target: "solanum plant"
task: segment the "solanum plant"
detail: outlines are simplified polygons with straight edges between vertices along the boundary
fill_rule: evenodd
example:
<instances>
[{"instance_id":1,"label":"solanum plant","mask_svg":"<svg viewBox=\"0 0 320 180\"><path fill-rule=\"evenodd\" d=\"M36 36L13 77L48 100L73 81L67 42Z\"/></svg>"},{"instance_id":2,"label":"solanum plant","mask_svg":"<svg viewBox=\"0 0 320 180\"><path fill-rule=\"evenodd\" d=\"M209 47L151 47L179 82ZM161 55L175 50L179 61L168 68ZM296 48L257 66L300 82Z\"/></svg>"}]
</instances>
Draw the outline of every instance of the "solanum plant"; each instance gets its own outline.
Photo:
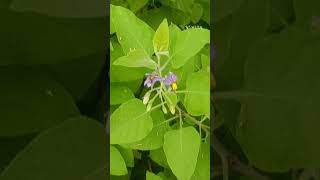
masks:
<instances>
[{"instance_id":1,"label":"solanum plant","mask_svg":"<svg viewBox=\"0 0 320 180\"><path fill-rule=\"evenodd\" d=\"M210 66L209 53L210 31L199 26L186 28L182 30L172 22L169 26L167 19L163 19L155 31L146 23L138 18L128 9L118 6L111 5L111 34L116 34L111 37L111 66L110 70L111 90L110 145L110 174L116 176L130 175L138 161L148 161L148 167L145 174L146 179L177 179L181 180L198 179L210 179L210 173L210 76ZM137 88L142 86L142 92Z\"/></svg>"}]
</instances>

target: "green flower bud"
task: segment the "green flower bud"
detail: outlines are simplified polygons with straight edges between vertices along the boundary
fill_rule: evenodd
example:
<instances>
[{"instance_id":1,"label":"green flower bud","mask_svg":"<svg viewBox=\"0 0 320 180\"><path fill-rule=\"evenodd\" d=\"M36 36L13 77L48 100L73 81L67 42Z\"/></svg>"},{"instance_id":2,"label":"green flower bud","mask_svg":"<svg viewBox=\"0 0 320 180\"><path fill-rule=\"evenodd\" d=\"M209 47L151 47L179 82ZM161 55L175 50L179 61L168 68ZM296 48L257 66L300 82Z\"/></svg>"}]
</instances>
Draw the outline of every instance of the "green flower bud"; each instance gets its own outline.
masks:
<instances>
[{"instance_id":1,"label":"green flower bud","mask_svg":"<svg viewBox=\"0 0 320 180\"><path fill-rule=\"evenodd\" d=\"M150 96L150 94L152 93L148 92L144 95L143 100L143 104L147 105L146 104L148 103Z\"/></svg>"},{"instance_id":2,"label":"green flower bud","mask_svg":"<svg viewBox=\"0 0 320 180\"><path fill-rule=\"evenodd\" d=\"M167 114L167 110L163 104L162 108L162 112L163 110L164 114Z\"/></svg>"}]
</instances>

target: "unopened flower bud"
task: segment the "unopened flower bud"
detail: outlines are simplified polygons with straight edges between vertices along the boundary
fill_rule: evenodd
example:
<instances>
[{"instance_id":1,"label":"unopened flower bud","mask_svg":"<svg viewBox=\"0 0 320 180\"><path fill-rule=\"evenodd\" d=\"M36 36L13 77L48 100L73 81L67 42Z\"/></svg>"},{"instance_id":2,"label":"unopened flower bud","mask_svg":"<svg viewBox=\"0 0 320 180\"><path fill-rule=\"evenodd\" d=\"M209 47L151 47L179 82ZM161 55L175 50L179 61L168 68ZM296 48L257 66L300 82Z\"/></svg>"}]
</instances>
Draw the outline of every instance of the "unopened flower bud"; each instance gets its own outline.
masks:
<instances>
[{"instance_id":1,"label":"unopened flower bud","mask_svg":"<svg viewBox=\"0 0 320 180\"><path fill-rule=\"evenodd\" d=\"M171 113L174 114L175 114L175 107L174 106L170 106L169 108Z\"/></svg>"},{"instance_id":2,"label":"unopened flower bud","mask_svg":"<svg viewBox=\"0 0 320 180\"><path fill-rule=\"evenodd\" d=\"M167 110L164 105L163 107L162 105L162 112L163 110L164 114L167 114Z\"/></svg>"},{"instance_id":3,"label":"unopened flower bud","mask_svg":"<svg viewBox=\"0 0 320 180\"><path fill-rule=\"evenodd\" d=\"M149 99L151 93L149 92L148 92L144 95L143 100L143 104L147 105L146 104L148 103Z\"/></svg>"}]
</instances>

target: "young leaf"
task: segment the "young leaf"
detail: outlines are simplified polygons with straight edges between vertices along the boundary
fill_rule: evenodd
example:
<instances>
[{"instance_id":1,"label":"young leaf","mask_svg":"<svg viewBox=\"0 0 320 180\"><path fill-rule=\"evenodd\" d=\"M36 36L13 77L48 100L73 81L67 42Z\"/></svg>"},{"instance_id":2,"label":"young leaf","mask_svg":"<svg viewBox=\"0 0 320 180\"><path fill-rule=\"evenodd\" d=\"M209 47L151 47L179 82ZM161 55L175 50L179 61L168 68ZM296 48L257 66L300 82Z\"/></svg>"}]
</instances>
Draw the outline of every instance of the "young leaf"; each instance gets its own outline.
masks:
<instances>
[{"instance_id":1,"label":"young leaf","mask_svg":"<svg viewBox=\"0 0 320 180\"><path fill-rule=\"evenodd\" d=\"M151 112L151 116L153 120L154 127L148 136L143 139L140 141L130 144L130 146L132 149L143 150L152 150L160 148L163 144L163 140L165 132L167 131L169 127L168 127L167 123L162 123L165 121L163 113L159 110L154 110L156 111Z\"/></svg>"},{"instance_id":2,"label":"young leaf","mask_svg":"<svg viewBox=\"0 0 320 180\"><path fill-rule=\"evenodd\" d=\"M126 164L118 149L115 146L111 145L110 148L110 173L111 175L115 175L119 176L124 175L128 173L126 166Z\"/></svg>"},{"instance_id":3,"label":"young leaf","mask_svg":"<svg viewBox=\"0 0 320 180\"><path fill-rule=\"evenodd\" d=\"M146 180L163 180L161 177L151 172L147 171L146 174Z\"/></svg>"},{"instance_id":4,"label":"young leaf","mask_svg":"<svg viewBox=\"0 0 320 180\"><path fill-rule=\"evenodd\" d=\"M118 83L111 83L110 86L110 105L115 105L120 104L134 98L134 95L131 90L127 87Z\"/></svg>"},{"instance_id":5,"label":"young leaf","mask_svg":"<svg viewBox=\"0 0 320 180\"><path fill-rule=\"evenodd\" d=\"M156 54L160 52L164 52L168 51L169 45L169 29L167 21L165 18L159 26L154 35L153 42L154 51Z\"/></svg>"},{"instance_id":6,"label":"young leaf","mask_svg":"<svg viewBox=\"0 0 320 180\"><path fill-rule=\"evenodd\" d=\"M210 73L206 70L202 70L194 73L189 76L186 83L186 95L184 100L184 104L189 114L190 114L194 116L206 115L210 115Z\"/></svg>"},{"instance_id":7,"label":"young leaf","mask_svg":"<svg viewBox=\"0 0 320 180\"><path fill-rule=\"evenodd\" d=\"M125 54L129 53L131 49L142 49L146 55L153 55L153 50L152 39L154 35L154 30L144 22L136 17L134 13L127 9L119 6L115 6L111 4L110 7L110 19L114 26L118 39L119 43L120 43Z\"/></svg>"},{"instance_id":8,"label":"young leaf","mask_svg":"<svg viewBox=\"0 0 320 180\"><path fill-rule=\"evenodd\" d=\"M171 62L173 69L177 69L183 66L188 60L199 52L204 46L210 42L210 32L208 29L196 28L191 28L177 33L175 37L177 39L172 39L173 43L171 44L170 51Z\"/></svg>"},{"instance_id":9,"label":"young leaf","mask_svg":"<svg viewBox=\"0 0 320 180\"><path fill-rule=\"evenodd\" d=\"M110 144L126 144L134 142L141 140L148 135L151 131L153 127L153 123L149 113L146 112L146 108L140 99L132 99L122 104L118 109L116 109L110 118Z\"/></svg>"},{"instance_id":10,"label":"young leaf","mask_svg":"<svg viewBox=\"0 0 320 180\"><path fill-rule=\"evenodd\" d=\"M155 70L157 67L157 65L143 50L139 49L134 49L136 50L132 50L125 56L123 56L119 58L113 62L113 65L119 65L127 67L144 67Z\"/></svg>"},{"instance_id":11,"label":"young leaf","mask_svg":"<svg viewBox=\"0 0 320 180\"><path fill-rule=\"evenodd\" d=\"M179 180L189 180L193 174L195 170L200 146L200 137L197 131L192 127L188 127L180 129L169 131L165 134L163 147L165 155L166 155L168 163L173 172Z\"/></svg>"}]
</instances>

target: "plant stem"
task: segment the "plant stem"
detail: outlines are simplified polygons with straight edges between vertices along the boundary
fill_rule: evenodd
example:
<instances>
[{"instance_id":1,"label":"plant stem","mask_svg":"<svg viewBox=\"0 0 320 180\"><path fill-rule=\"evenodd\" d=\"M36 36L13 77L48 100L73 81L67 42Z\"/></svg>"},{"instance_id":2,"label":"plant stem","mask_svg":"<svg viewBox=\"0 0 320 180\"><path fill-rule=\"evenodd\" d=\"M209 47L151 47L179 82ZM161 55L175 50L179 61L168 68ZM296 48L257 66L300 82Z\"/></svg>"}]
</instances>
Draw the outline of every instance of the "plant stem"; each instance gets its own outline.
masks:
<instances>
[{"instance_id":1,"label":"plant stem","mask_svg":"<svg viewBox=\"0 0 320 180\"><path fill-rule=\"evenodd\" d=\"M153 127L156 127L161 126L161 125L169 122L173 120L178 118L180 116L176 116L172 117L166 120L155 126Z\"/></svg>"},{"instance_id":2,"label":"plant stem","mask_svg":"<svg viewBox=\"0 0 320 180\"><path fill-rule=\"evenodd\" d=\"M211 145L214 149L219 155L220 156L222 161L222 165L224 180L227 180L228 178L229 164L231 169L254 180L271 180L270 178L263 175L262 175L254 169L246 165L239 160L236 156L232 154L228 151L227 150L214 135L211 136L213 137L211 140Z\"/></svg>"}]
</instances>

